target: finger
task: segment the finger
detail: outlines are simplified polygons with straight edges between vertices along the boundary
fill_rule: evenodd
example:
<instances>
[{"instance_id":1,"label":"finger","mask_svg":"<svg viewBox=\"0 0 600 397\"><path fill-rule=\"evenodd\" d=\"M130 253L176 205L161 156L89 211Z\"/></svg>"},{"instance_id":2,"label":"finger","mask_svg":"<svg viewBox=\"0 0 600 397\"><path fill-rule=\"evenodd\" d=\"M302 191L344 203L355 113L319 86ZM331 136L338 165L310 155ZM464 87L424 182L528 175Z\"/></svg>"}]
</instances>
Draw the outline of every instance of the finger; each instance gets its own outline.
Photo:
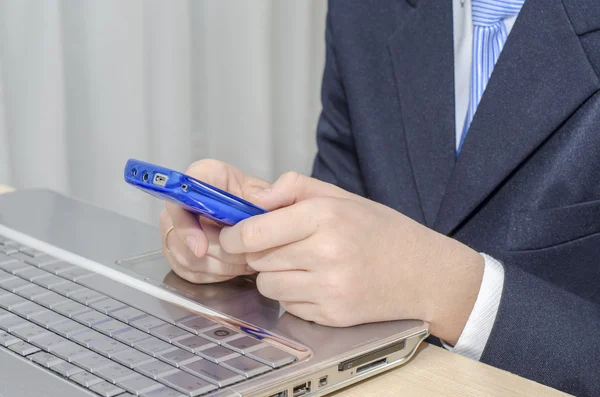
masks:
<instances>
[{"instance_id":1,"label":"finger","mask_svg":"<svg viewBox=\"0 0 600 397\"><path fill-rule=\"evenodd\" d=\"M245 173L239 169L227 163L221 161L210 159L205 159L195 162L187 168L186 174L192 177L252 202L257 192L270 187L270 183L261 179Z\"/></svg>"},{"instance_id":2,"label":"finger","mask_svg":"<svg viewBox=\"0 0 600 397\"><path fill-rule=\"evenodd\" d=\"M277 272L295 270L311 271L318 261L311 260L308 250L303 241L302 242L289 244L284 246L248 254L245 257L249 266L257 272Z\"/></svg>"},{"instance_id":3,"label":"finger","mask_svg":"<svg viewBox=\"0 0 600 397\"><path fill-rule=\"evenodd\" d=\"M182 266L192 269L196 261L200 259L194 255L187 245L178 237L174 230L166 236L166 239L163 238L163 251L170 264L176 263ZM172 260L168 259L172 258Z\"/></svg>"},{"instance_id":4,"label":"finger","mask_svg":"<svg viewBox=\"0 0 600 397\"><path fill-rule=\"evenodd\" d=\"M318 305L314 303L310 302L280 302L286 311L296 316L308 321L318 322L319 316L319 312Z\"/></svg>"},{"instance_id":5,"label":"finger","mask_svg":"<svg viewBox=\"0 0 600 397\"><path fill-rule=\"evenodd\" d=\"M197 216L177 205L169 202L166 202L166 209L171 219L172 224L179 239L185 243L193 254L197 256L202 256L206 254L208 247L208 241L202 229Z\"/></svg>"},{"instance_id":6,"label":"finger","mask_svg":"<svg viewBox=\"0 0 600 397\"><path fill-rule=\"evenodd\" d=\"M187 267L185 267L175 262L172 266L173 271L180 277L192 283L197 284L202 284L222 282L234 278L231 276L224 276L196 271L191 270Z\"/></svg>"},{"instance_id":7,"label":"finger","mask_svg":"<svg viewBox=\"0 0 600 397\"><path fill-rule=\"evenodd\" d=\"M246 219L231 227L223 228L220 234L220 243L224 250L232 254L259 252L305 239L314 233L317 228L317 217L314 206L303 201L302 205L295 205Z\"/></svg>"},{"instance_id":8,"label":"finger","mask_svg":"<svg viewBox=\"0 0 600 397\"><path fill-rule=\"evenodd\" d=\"M359 197L334 185L293 172L289 172L282 175L270 188L259 191L255 193L255 201L264 208L275 209L289 206L301 201L314 197L328 197L351 198L355 199Z\"/></svg>"},{"instance_id":9,"label":"finger","mask_svg":"<svg viewBox=\"0 0 600 397\"><path fill-rule=\"evenodd\" d=\"M185 243L183 243L173 231L167 237L163 251L167 259L172 267L186 268L190 272L196 272L208 274L218 277L227 279L241 275L246 275L255 273L253 269L248 269L245 260L242 256L236 256L239 262L235 263L225 262L208 254L203 257L196 257L190 250ZM161 215L161 230L168 230L168 215ZM229 255L230 260L235 256Z\"/></svg>"},{"instance_id":10,"label":"finger","mask_svg":"<svg viewBox=\"0 0 600 397\"><path fill-rule=\"evenodd\" d=\"M230 254L222 248L219 241L219 237L222 227L208 219L200 218L200 223L204 233L208 241L208 247L206 255L220 260L223 262L242 265L246 265L246 259L245 255L239 254Z\"/></svg>"},{"instance_id":11,"label":"finger","mask_svg":"<svg viewBox=\"0 0 600 397\"><path fill-rule=\"evenodd\" d=\"M224 262L219 259L209 255L199 258L192 254L185 244L179 240L175 234L171 233L167 239L167 244L176 263L184 267L193 272L200 272L217 276L230 278L242 275L252 274L256 272L248 268L245 261L241 263L232 263Z\"/></svg>"},{"instance_id":12,"label":"finger","mask_svg":"<svg viewBox=\"0 0 600 397\"><path fill-rule=\"evenodd\" d=\"M297 302L312 302L315 297L313 285L313 274L302 271L286 271L284 272L265 272L259 273L256 281L259 292L264 296L268 298L280 301Z\"/></svg>"}]
</instances>

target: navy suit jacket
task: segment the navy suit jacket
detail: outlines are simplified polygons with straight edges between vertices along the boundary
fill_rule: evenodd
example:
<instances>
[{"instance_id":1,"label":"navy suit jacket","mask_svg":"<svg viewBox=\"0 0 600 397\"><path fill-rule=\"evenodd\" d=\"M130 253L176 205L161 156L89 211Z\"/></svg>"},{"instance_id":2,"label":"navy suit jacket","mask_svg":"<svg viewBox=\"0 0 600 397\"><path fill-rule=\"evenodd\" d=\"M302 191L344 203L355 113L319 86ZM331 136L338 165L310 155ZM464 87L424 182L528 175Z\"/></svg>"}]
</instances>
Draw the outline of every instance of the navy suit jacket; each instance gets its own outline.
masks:
<instances>
[{"instance_id":1,"label":"navy suit jacket","mask_svg":"<svg viewBox=\"0 0 600 397\"><path fill-rule=\"evenodd\" d=\"M330 0L326 34L327 52L322 88L323 109L318 126L318 152L314 165L313 176L387 205L433 229L499 259L505 265L505 280L498 315L481 361L564 391L580 395L600 396L600 0L526 0L489 81L458 160L455 154L455 123L452 1L444 0Z\"/></svg>"}]
</instances>

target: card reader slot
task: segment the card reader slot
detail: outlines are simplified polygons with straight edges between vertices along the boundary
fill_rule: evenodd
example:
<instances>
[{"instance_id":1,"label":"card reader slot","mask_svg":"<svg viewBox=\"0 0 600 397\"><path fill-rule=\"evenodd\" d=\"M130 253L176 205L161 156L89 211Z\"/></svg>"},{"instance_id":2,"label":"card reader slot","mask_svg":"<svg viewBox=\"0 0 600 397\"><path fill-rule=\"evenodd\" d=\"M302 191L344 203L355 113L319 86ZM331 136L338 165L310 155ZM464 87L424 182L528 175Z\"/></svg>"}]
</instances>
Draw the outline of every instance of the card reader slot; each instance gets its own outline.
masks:
<instances>
[{"instance_id":1,"label":"card reader slot","mask_svg":"<svg viewBox=\"0 0 600 397\"><path fill-rule=\"evenodd\" d=\"M393 353L397 352L401 350L405 347L405 341L401 341L377 350L370 352L342 362L338 366L338 371L341 372L349 370L371 362L380 359L385 359L389 355Z\"/></svg>"}]
</instances>

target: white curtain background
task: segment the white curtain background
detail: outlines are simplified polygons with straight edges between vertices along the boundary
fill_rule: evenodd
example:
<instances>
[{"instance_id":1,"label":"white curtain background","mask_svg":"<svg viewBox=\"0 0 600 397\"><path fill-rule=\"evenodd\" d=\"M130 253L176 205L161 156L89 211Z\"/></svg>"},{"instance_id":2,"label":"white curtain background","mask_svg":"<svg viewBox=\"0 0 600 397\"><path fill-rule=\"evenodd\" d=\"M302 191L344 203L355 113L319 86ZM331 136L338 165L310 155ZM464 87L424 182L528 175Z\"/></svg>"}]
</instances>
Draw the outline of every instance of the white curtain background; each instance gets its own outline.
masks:
<instances>
[{"instance_id":1,"label":"white curtain background","mask_svg":"<svg viewBox=\"0 0 600 397\"><path fill-rule=\"evenodd\" d=\"M325 0L143 0L0 0L0 182L17 188L46 187L147 222L154 223L163 204L124 183L122 172L126 160L132 157L183 170L193 161L202 158L216 158L232 163L250 173L272 180L285 171L310 172L315 149L315 127L320 107L319 90L324 58Z\"/></svg>"}]
</instances>

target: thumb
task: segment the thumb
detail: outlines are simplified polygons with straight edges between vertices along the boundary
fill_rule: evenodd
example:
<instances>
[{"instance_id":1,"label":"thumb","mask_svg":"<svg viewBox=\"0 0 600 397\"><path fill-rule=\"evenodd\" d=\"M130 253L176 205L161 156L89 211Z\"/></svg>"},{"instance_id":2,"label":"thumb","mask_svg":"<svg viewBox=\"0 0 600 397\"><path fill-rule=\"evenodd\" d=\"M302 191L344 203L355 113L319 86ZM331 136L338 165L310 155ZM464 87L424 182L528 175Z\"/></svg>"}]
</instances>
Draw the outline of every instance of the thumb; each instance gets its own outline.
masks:
<instances>
[{"instance_id":1,"label":"thumb","mask_svg":"<svg viewBox=\"0 0 600 397\"><path fill-rule=\"evenodd\" d=\"M298 202L315 197L336 197L350 199L358 197L334 185L309 177L300 174L296 172L289 172L284 174L274 183L269 188L258 191L253 194L253 201L267 210L272 210L292 205Z\"/></svg>"}]
</instances>

